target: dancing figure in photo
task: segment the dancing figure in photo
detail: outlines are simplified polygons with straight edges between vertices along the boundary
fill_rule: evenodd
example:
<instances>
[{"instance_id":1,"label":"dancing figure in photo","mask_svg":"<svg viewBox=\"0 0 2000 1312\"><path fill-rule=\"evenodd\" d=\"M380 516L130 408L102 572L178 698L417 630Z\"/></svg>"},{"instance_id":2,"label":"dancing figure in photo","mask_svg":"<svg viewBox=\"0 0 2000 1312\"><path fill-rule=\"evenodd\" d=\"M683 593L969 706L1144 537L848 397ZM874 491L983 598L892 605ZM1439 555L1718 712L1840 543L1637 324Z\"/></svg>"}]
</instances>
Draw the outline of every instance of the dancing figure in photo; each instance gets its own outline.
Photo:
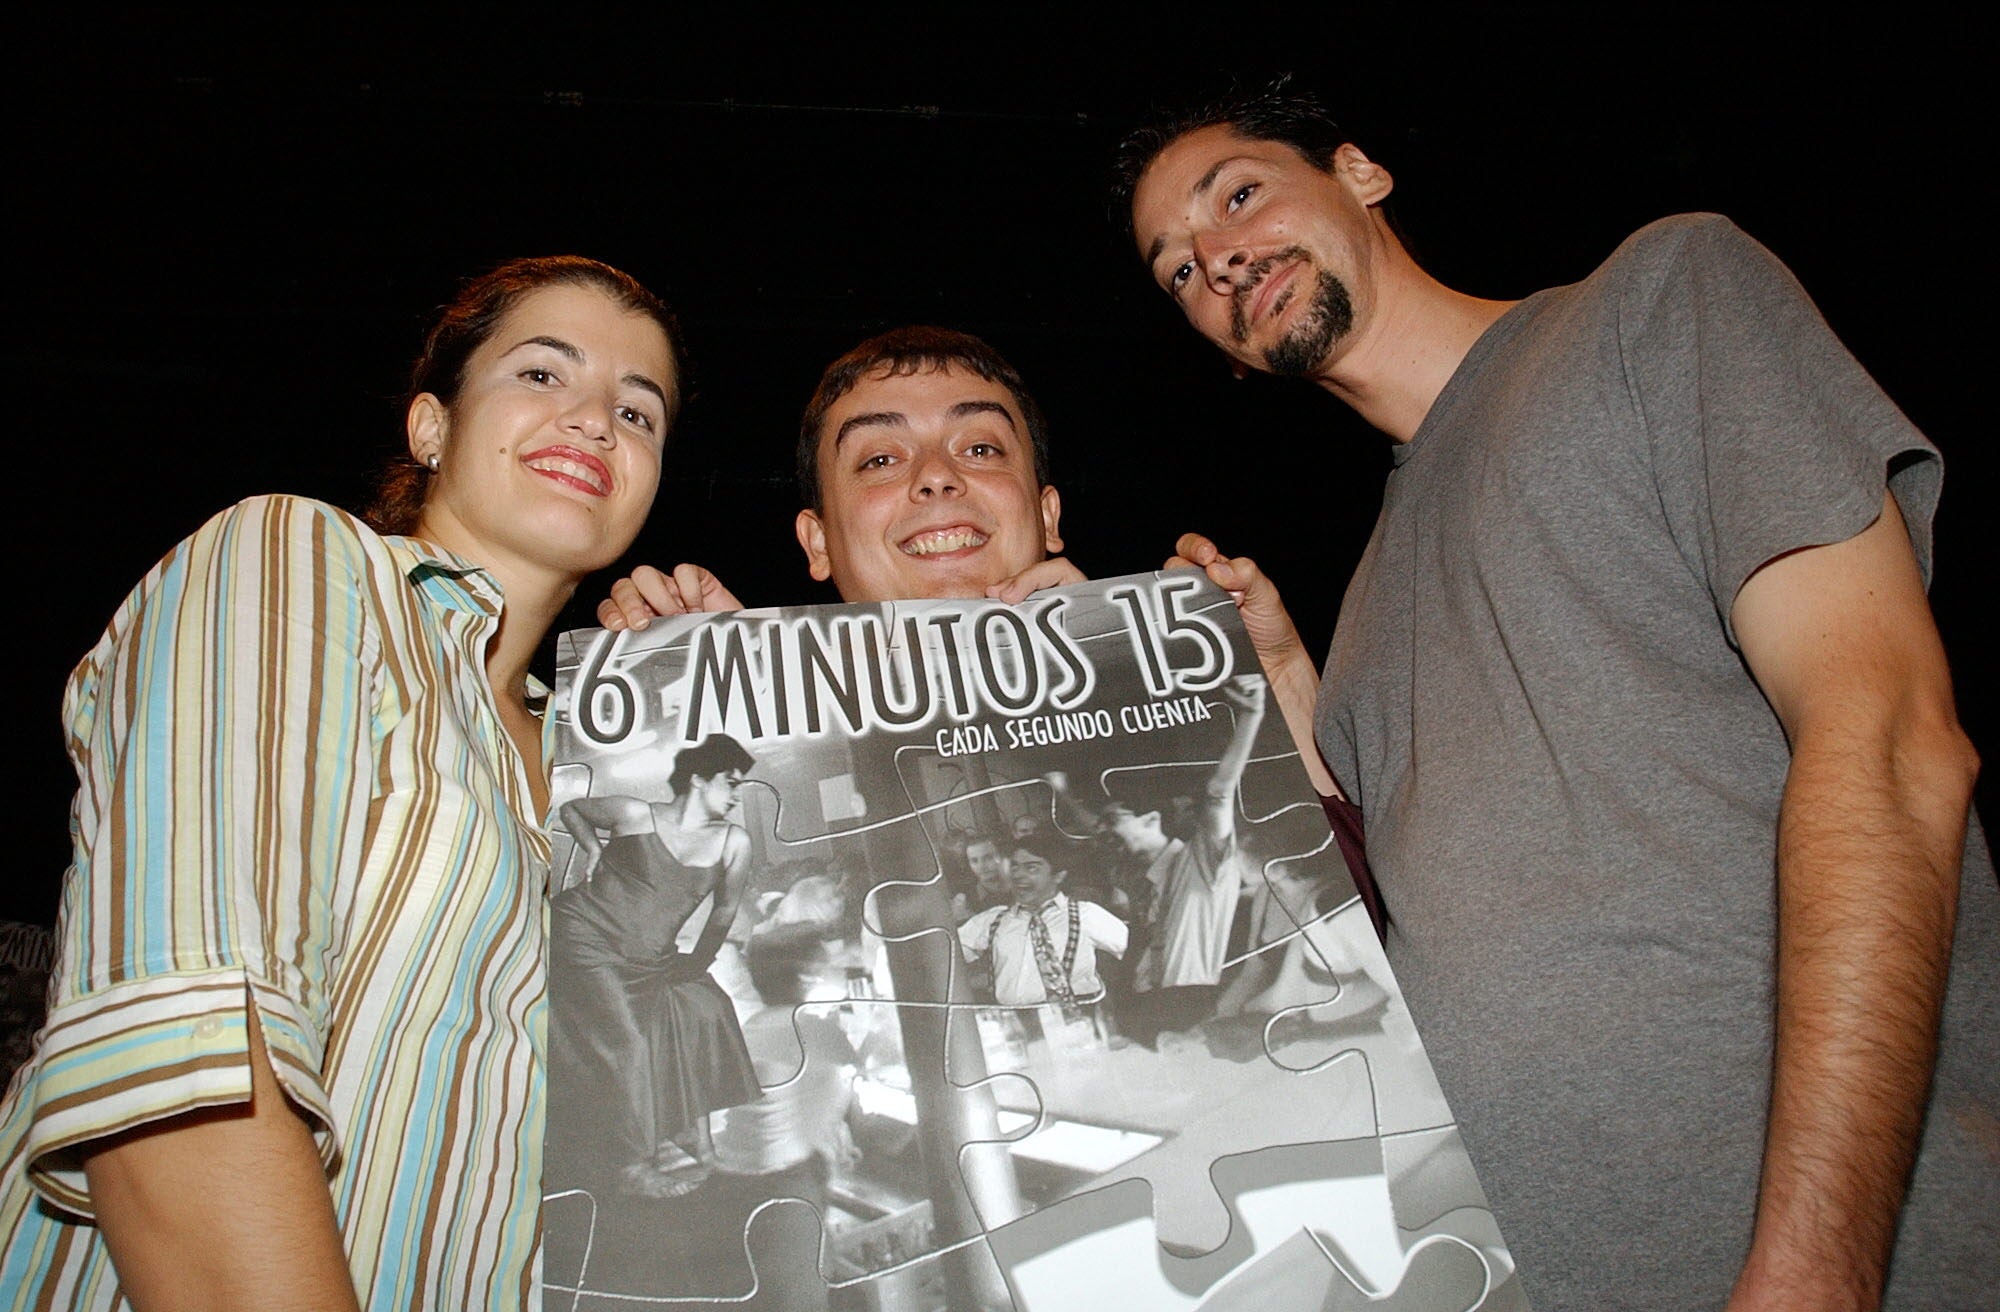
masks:
<instances>
[{"instance_id":1,"label":"dancing figure in photo","mask_svg":"<svg viewBox=\"0 0 2000 1312\"><path fill-rule=\"evenodd\" d=\"M585 1164L586 1182L653 1197L673 1197L699 1186L715 1164L707 1113L755 1100L761 1091L732 1002L708 972L742 901L750 850L748 833L735 821L742 778L755 759L733 737L713 735L675 757L667 803L626 796L586 797L562 805L560 818L587 860L587 881L557 894L551 902L551 1093L556 1135L575 1135L565 1159ZM709 911L690 950L680 948L681 931L705 901Z\"/></svg>"},{"instance_id":2,"label":"dancing figure in photo","mask_svg":"<svg viewBox=\"0 0 2000 1312\"><path fill-rule=\"evenodd\" d=\"M1060 888L1068 874L1054 845L1039 837L1016 839L1006 865L1015 896L1008 905L990 908L971 917L958 931L962 950L968 961L989 959L994 999L1002 1005L1035 1005L1047 1002L1070 1006L1095 1001L1104 991L1095 960L1099 951L1122 958L1128 941L1127 925L1098 903L1069 897Z\"/></svg>"}]
</instances>

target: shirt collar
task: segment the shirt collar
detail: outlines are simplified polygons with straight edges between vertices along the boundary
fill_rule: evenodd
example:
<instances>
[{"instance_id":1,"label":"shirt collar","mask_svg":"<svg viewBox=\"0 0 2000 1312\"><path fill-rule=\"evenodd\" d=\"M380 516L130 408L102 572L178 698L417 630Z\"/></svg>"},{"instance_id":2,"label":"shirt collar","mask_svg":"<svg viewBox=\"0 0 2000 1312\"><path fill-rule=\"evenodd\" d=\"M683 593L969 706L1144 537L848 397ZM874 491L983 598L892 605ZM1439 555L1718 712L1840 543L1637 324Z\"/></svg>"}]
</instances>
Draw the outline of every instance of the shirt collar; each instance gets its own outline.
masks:
<instances>
[{"instance_id":1,"label":"shirt collar","mask_svg":"<svg viewBox=\"0 0 2000 1312\"><path fill-rule=\"evenodd\" d=\"M499 583L487 570L449 551L421 539L402 535L386 535L384 540L397 566L417 591L435 603L451 610L499 616L503 600Z\"/></svg>"}]
</instances>

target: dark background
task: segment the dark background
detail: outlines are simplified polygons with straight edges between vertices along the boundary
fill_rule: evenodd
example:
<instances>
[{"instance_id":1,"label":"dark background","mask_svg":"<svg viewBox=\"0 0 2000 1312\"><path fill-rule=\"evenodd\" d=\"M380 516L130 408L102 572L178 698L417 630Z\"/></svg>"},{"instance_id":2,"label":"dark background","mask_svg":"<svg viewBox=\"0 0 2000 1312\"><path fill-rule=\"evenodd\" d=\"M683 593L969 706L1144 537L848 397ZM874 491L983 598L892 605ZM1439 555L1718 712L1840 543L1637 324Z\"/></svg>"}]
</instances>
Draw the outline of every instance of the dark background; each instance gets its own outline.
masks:
<instances>
[{"instance_id":1,"label":"dark background","mask_svg":"<svg viewBox=\"0 0 2000 1312\"><path fill-rule=\"evenodd\" d=\"M49 920L67 851L60 688L127 589L175 540L242 495L285 489L352 504L402 434L396 398L426 315L462 276L514 255L576 250L623 266L672 300L683 317L695 370L662 495L634 560L709 563L752 604L833 599L807 581L791 534L795 418L823 363L867 334L906 321L940 322L983 334L1019 365L1052 417L1069 555L1095 575L1155 567L1186 527L1256 556L1283 586L1310 644L1321 649L1377 504L1389 443L1315 388L1260 379L1237 383L1151 287L1106 211L1103 182L1111 144L1155 102L1175 104L1234 74L1252 82L1293 69L1396 175L1398 215L1420 259L1451 286L1506 298L1583 276L1633 228L1666 212L1725 211L1792 265L1850 348L1947 455L1933 599L1956 667L1962 713L1989 756L2000 749L1985 622L1996 559L1989 517L2000 478L1975 384L1989 377L1991 172L1973 96L1993 75L1971 34L1936 19L1836 17L1830 9L1446 7L1259 11L1226 5L1089 22L1080 6L861 12L803 25L737 5L724 18L639 20L581 6L501 17L188 20L105 13L11 28L6 72L11 240L6 354L17 544L6 686L16 705L11 860L0 917Z\"/></svg>"}]
</instances>

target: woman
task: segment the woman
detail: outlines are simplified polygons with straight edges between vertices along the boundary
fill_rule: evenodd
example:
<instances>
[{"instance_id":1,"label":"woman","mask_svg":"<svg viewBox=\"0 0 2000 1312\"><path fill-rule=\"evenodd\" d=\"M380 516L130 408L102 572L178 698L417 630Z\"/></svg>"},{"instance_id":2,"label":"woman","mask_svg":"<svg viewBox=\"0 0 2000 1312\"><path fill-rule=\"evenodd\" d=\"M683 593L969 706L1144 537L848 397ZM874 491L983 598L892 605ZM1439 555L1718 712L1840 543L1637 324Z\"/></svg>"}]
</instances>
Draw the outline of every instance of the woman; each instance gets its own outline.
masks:
<instances>
[{"instance_id":1,"label":"woman","mask_svg":"<svg viewBox=\"0 0 2000 1312\"><path fill-rule=\"evenodd\" d=\"M755 1100L762 1092L732 1002L708 973L742 902L750 848L748 834L734 822L743 774L755 761L735 739L718 733L678 753L669 776L672 801L659 803L628 796L584 797L561 807L561 821L585 855L589 880L555 896L551 910L551 1003L554 1014L551 1139L578 1184L672 1198L696 1188L714 1166L707 1113ZM704 901L710 910L690 951L678 947L680 932Z\"/></svg>"},{"instance_id":2,"label":"woman","mask_svg":"<svg viewBox=\"0 0 2000 1312\"><path fill-rule=\"evenodd\" d=\"M529 658L579 580L626 550L651 506L681 376L671 315L644 287L604 264L562 257L514 262L466 285L426 338L405 411L409 456L368 524L313 500L261 496L225 511L170 553L133 592L72 678L64 708L80 780L51 1014L37 1054L0 1109L0 1301L68 1308L277 1308L518 1307L530 1302L539 1205L545 972L540 925L549 849L543 731Z\"/></svg>"}]
</instances>

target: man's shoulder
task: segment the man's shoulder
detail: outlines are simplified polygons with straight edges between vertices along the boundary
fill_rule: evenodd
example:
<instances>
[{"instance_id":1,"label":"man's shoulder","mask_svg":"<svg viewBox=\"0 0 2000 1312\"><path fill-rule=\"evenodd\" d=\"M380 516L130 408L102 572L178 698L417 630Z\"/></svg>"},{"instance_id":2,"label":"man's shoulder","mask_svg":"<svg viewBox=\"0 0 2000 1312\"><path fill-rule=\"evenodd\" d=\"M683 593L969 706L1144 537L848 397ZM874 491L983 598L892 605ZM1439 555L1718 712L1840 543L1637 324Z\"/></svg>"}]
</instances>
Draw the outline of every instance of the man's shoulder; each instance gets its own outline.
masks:
<instances>
[{"instance_id":1,"label":"man's shoulder","mask_svg":"<svg viewBox=\"0 0 2000 1312\"><path fill-rule=\"evenodd\" d=\"M1731 266L1771 266L1778 263L1768 250L1725 215L1697 212L1672 215L1650 222L1627 237L1585 282L1649 290L1688 272Z\"/></svg>"},{"instance_id":2,"label":"man's shoulder","mask_svg":"<svg viewBox=\"0 0 2000 1312\"><path fill-rule=\"evenodd\" d=\"M1006 904L983 909L970 917L959 927L961 936L969 934L983 936L988 934L1009 908Z\"/></svg>"}]
</instances>

